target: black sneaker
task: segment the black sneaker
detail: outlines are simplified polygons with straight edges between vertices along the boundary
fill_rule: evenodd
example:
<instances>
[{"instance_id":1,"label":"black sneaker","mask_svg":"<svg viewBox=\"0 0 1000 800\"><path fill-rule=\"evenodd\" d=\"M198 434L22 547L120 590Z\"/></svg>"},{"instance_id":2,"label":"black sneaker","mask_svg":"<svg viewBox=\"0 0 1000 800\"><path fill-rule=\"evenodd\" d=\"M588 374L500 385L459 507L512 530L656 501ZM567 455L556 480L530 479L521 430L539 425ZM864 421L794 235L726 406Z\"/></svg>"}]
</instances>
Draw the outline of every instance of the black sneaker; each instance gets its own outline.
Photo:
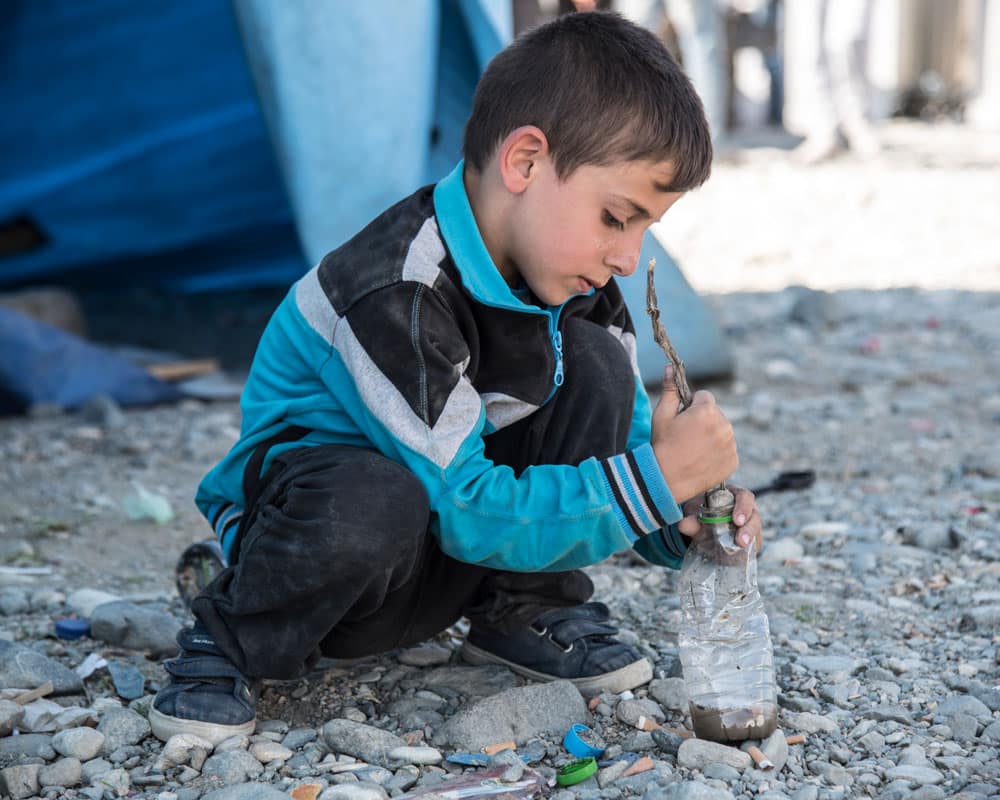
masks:
<instances>
[{"instance_id":1,"label":"black sneaker","mask_svg":"<svg viewBox=\"0 0 1000 800\"><path fill-rule=\"evenodd\" d=\"M583 694L620 693L649 682L652 677L652 665L638 650L615 639L618 629L609 621L609 610L603 603L592 602L577 606L554 609L543 614L530 625L510 635L504 635L473 625L462 650L463 659L474 664L503 664L518 673L537 681L571 680Z\"/></svg>"},{"instance_id":2,"label":"black sneaker","mask_svg":"<svg viewBox=\"0 0 1000 800\"><path fill-rule=\"evenodd\" d=\"M149 721L154 735L164 741L179 733L195 734L214 745L234 735L249 735L255 729L255 687L224 655L204 629L198 625L180 631L176 639L182 651L179 656L164 662L164 667L171 677L170 683L158 692L149 711Z\"/></svg>"}]
</instances>

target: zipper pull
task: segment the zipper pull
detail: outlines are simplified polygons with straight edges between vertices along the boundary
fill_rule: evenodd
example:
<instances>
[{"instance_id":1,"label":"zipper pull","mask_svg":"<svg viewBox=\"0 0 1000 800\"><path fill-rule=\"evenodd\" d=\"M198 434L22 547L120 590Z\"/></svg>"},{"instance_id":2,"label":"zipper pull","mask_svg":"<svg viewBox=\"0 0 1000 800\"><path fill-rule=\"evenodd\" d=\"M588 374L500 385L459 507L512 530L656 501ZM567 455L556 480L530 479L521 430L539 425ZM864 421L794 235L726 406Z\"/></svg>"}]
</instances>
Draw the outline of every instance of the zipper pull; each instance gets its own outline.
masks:
<instances>
[{"instance_id":1,"label":"zipper pull","mask_svg":"<svg viewBox=\"0 0 1000 800\"><path fill-rule=\"evenodd\" d=\"M556 366L554 378L554 384L557 388L562 385L564 381L563 364L562 336L560 331L556 330L553 335L552 339L556 356Z\"/></svg>"}]
</instances>

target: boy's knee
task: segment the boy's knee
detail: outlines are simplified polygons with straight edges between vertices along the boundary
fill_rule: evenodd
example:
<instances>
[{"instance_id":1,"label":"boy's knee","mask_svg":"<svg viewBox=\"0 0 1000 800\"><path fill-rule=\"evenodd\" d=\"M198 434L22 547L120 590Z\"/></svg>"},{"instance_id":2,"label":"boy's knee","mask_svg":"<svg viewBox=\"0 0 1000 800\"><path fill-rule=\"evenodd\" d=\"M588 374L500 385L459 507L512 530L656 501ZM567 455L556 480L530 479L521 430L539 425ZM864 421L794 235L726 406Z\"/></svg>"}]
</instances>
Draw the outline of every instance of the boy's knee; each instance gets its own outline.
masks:
<instances>
[{"instance_id":1,"label":"boy's knee","mask_svg":"<svg viewBox=\"0 0 1000 800\"><path fill-rule=\"evenodd\" d=\"M299 452L275 481L272 494L259 511L258 520L272 535L286 540L304 540L320 560L324 554L342 558L349 552L352 559L374 557L408 549L408 543L419 544L426 532L430 517L430 506L426 489L412 472L375 451L358 448L331 445L313 447Z\"/></svg>"},{"instance_id":2,"label":"boy's knee","mask_svg":"<svg viewBox=\"0 0 1000 800\"><path fill-rule=\"evenodd\" d=\"M630 403L634 390L635 376L629 354L620 340L602 326L579 318L570 318L565 323L563 333L563 350L566 363L566 381L574 380L589 386L599 386L609 388L613 396L624 395Z\"/></svg>"}]
</instances>

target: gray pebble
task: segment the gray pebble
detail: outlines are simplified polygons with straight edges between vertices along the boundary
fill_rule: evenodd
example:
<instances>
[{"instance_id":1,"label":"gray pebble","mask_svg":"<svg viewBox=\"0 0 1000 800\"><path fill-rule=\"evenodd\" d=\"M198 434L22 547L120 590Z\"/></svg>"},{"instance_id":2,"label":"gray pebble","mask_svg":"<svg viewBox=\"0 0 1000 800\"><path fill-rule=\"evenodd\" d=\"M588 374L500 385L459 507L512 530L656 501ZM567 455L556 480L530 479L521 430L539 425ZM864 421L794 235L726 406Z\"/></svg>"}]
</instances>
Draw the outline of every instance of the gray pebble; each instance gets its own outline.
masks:
<instances>
[{"instance_id":1,"label":"gray pebble","mask_svg":"<svg viewBox=\"0 0 1000 800\"><path fill-rule=\"evenodd\" d=\"M22 800L38 793L39 787L38 774L41 768L39 764L23 764L25 765L10 766L0 770L0 794L5 794L13 800Z\"/></svg>"},{"instance_id":2,"label":"gray pebble","mask_svg":"<svg viewBox=\"0 0 1000 800\"><path fill-rule=\"evenodd\" d=\"M240 783L235 785L227 786L207 793L203 795L195 794L193 798L200 796L202 800L288 800L288 794L266 784L254 783ZM178 793L178 800L182 800L180 793Z\"/></svg>"},{"instance_id":3,"label":"gray pebble","mask_svg":"<svg viewBox=\"0 0 1000 800\"><path fill-rule=\"evenodd\" d=\"M150 734L151 730L147 720L135 712L128 709L120 708L106 711L96 729L106 737L102 747L102 753L108 755L123 747L137 744Z\"/></svg>"},{"instance_id":4,"label":"gray pebble","mask_svg":"<svg viewBox=\"0 0 1000 800\"><path fill-rule=\"evenodd\" d=\"M178 650L175 638L182 626L173 616L164 612L125 601L117 601L98 605L90 616L91 633L92 637L117 647L145 651L156 657L175 654Z\"/></svg>"},{"instance_id":5,"label":"gray pebble","mask_svg":"<svg viewBox=\"0 0 1000 800\"><path fill-rule=\"evenodd\" d=\"M259 776L263 771L261 763L248 752L243 750L231 750L212 755L205 762L201 772L204 777L216 778L225 784L231 784L240 783Z\"/></svg>"},{"instance_id":6,"label":"gray pebble","mask_svg":"<svg viewBox=\"0 0 1000 800\"><path fill-rule=\"evenodd\" d=\"M105 739L104 733L89 727L78 727L64 730L54 735L51 744L56 751L64 756L75 758L83 762L94 758L101 752Z\"/></svg>"},{"instance_id":7,"label":"gray pebble","mask_svg":"<svg viewBox=\"0 0 1000 800\"><path fill-rule=\"evenodd\" d=\"M43 787L52 786L72 787L80 784L82 775L81 762L76 758L62 758L42 768L38 774L39 785Z\"/></svg>"},{"instance_id":8,"label":"gray pebble","mask_svg":"<svg viewBox=\"0 0 1000 800\"><path fill-rule=\"evenodd\" d=\"M741 771L750 767L753 762L749 755L735 748L710 741L692 738L686 740L680 745L677 756L678 765L694 769L703 769L711 764L725 764Z\"/></svg>"},{"instance_id":9,"label":"gray pebble","mask_svg":"<svg viewBox=\"0 0 1000 800\"><path fill-rule=\"evenodd\" d=\"M672 711L687 713L689 704L689 700L685 682L682 678L664 678L651 681L649 685L649 693L662 707Z\"/></svg>"},{"instance_id":10,"label":"gray pebble","mask_svg":"<svg viewBox=\"0 0 1000 800\"><path fill-rule=\"evenodd\" d=\"M943 781L944 777L941 772L932 768L923 766L910 766L904 765L891 768L886 771L886 777L890 780L904 780L917 785L937 784Z\"/></svg>"}]
</instances>

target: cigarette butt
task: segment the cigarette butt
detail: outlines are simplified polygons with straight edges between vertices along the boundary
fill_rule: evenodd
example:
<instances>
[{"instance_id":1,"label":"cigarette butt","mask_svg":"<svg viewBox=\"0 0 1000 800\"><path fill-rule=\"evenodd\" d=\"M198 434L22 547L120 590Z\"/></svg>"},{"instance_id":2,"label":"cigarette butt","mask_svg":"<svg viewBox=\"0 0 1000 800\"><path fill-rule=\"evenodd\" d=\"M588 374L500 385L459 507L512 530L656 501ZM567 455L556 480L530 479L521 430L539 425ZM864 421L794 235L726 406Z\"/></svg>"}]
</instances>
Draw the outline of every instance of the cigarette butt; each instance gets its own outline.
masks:
<instances>
[{"instance_id":1,"label":"cigarette butt","mask_svg":"<svg viewBox=\"0 0 1000 800\"><path fill-rule=\"evenodd\" d=\"M601 696L595 696L588 701L588 710L593 711L598 707L602 701Z\"/></svg>"},{"instance_id":2,"label":"cigarette butt","mask_svg":"<svg viewBox=\"0 0 1000 800\"><path fill-rule=\"evenodd\" d=\"M482 747L482 752L487 755L493 755L504 750L516 750L516 743L513 741L506 741Z\"/></svg>"},{"instance_id":3,"label":"cigarette butt","mask_svg":"<svg viewBox=\"0 0 1000 800\"><path fill-rule=\"evenodd\" d=\"M653 730L662 728L663 727L654 721L643 716L640 716L635 726L640 730L648 732Z\"/></svg>"},{"instance_id":4,"label":"cigarette butt","mask_svg":"<svg viewBox=\"0 0 1000 800\"><path fill-rule=\"evenodd\" d=\"M792 745L804 743L806 738L804 734L795 734L790 736L786 737L786 744Z\"/></svg>"},{"instance_id":5,"label":"cigarette butt","mask_svg":"<svg viewBox=\"0 0 1000 800\"><path fill-rule=\"evenodd\" d=\"M694 737L693 732L684 729L669 727L664 727L663 730L676 735L686 740Z\"/></svg>"},{"instance_id":6,"label":"cigarette butt","mask_svg":"<svg viewBox=\"0 0 1000 800\"><path fill-rule=\"evenodd\" d=\"M746 750L758 767L763 770L771 769L774 765L758 747L754 746L750 746Z\"/></svg>"},{"instance_id":7,"label":"cigarette butt","mask_svg":"<svg viewBox=\"0 0 1000 800\"><path fill-rule=\"evenodd\" d=\"M638 759L622 773L622 777L626 777L653 769L654 765L654 762L652 758L648 756L643 757Z\"/></svg>"}]
</instances>

